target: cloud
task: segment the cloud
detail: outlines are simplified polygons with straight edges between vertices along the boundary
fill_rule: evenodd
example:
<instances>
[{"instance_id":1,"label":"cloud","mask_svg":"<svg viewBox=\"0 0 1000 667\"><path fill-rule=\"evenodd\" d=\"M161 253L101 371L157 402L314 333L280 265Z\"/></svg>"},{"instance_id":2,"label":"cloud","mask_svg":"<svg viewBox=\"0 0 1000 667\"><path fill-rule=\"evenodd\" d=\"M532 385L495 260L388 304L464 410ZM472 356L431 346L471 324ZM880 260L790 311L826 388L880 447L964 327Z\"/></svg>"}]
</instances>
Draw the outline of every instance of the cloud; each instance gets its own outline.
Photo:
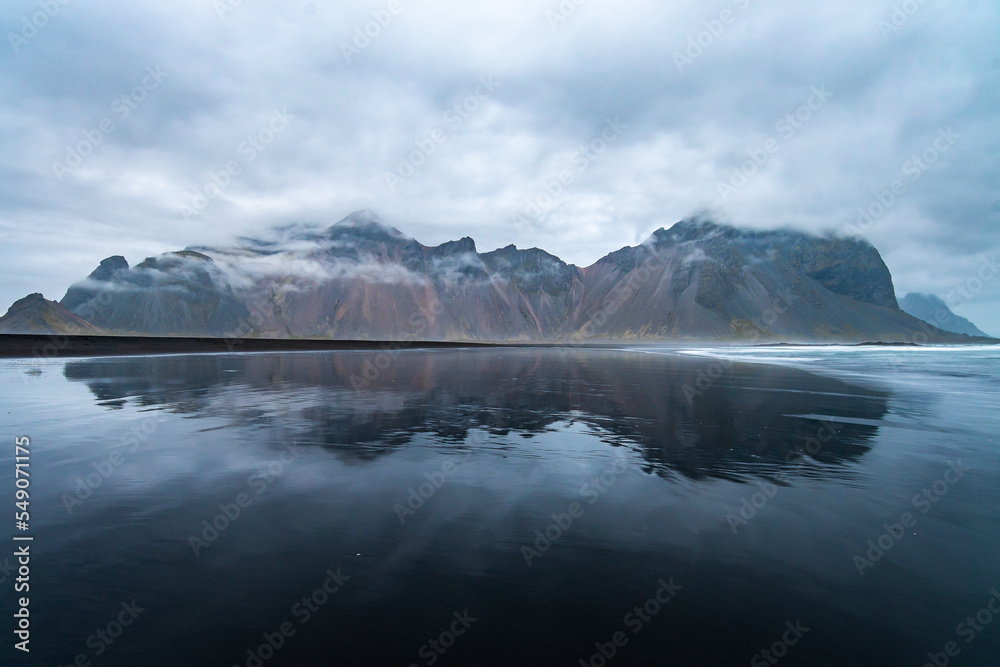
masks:
<instances>
[{"instance_id":1,"label":"cloud","mask_svg":"<svg viewBox=\"0 0 1000 667\"><path fill-rule=\"evenodd\" d=\"M353 247L349 241L330 238L316 225L298 224L275 227L256 237L244 237L239 240L240 245L221 248L195 248L211 257L229 285L236 290L250 290L262 282L273 282L275 288L287 291L297 291L334 280L349 280L358 279L377 284L389 284L404 283L421 286L427 282L426 278L396 263L382 261L368 252L354 256ZM351 250L348 258L337 253L342 250Z\"/></svg>"},{"instance_id":2,"label":"cloud","mask_svg":"<svg viewBox=\"0 0 1000 667\"><path fill-rule=\"evenodd\" d=\"M688 266L694 263L708 261L709 259L707 255L701 247L697 247L691 252L685 256L681 263L681 266Z\"/></svg>"},{"instance_id":3,"label":"cloud","mask_svg":"<svg viewBox=\"0 0 1000 667\"><path fill-rule=\"evenodd\" d=\"M241 3L221 17L211 3L189 0L152 5L113 1L65 4L25 43L0 47L0 259L5 267L0 299L8 303L38 289L52 299L112 253L136 259L190 246L224 246L277 224L325 227L353 210L367 208L428 246L471 235L480 249L538 246L580 267L705 207L721 219L753 228L788 226L816 232L845 230L899 178L908 187L862 234L881 249L901 293L912 290L947 294L974 274L979 254L1000 251L1000 125L1000 54L995 45L1000 9L995 3L927 4L893 24L893 2L824 2L804 8L791 0L734 0L720 4L588 1L564 16L557 2L401 3L401 10L348 60L344 51L387 5L379 0L329 3ZM997 279L961 305L961 314L1000 334L1000 286ZM913 182L903 169L947 127L960 137ZM0 24L16 36L39 7L33 0L13 0L0 7ZM510 216L547 194L551 199L528 224L513 225ZM412 174L391 191L384 176L420 152ZM718 186L746 166L746 182L724 199ZM614 119L626 126L612 143L598 141ZM832 94L818 109L808 107L815 86ZM200 195L206 202L194 216L181 214ZM277 132L274 117L287 109L288 123ZM481 88L483 76L500 82L491 93ZM677 54L696 56L679 68ZM288 242L305 228L291 227Z\"/></svg>"},{"instance_id":4,"label":"cloud","mask_svg":"<svg viewBox=\"0 0 1000 667\"><path fill-rule=\"evenodd\" d=\"M225 274L230 285L237 290L251 290L262 282L274 281L276 288L286 291L299 291L307 289L311 286L339 278L360 278L373 282L382 282L386 283L405 282L408 276L400 274L400 268L394 265L380 265L376 262L358 263L341 263L331 266L312 260L268 257L263 260L229 265L225 265Z\"/></svg>"},{"instance_id":5,"label":"cloud","mask_svg":"<svg viewBox=\"0 0 1000 667\"><path fill-rule=\"evenodd\" d=\"M488 270L477 254L469 252L441 257L432 259L428 267L428 272L441 282L456 284L468 280L470 276L481 275Z\"/></svg>"}]
</instances>

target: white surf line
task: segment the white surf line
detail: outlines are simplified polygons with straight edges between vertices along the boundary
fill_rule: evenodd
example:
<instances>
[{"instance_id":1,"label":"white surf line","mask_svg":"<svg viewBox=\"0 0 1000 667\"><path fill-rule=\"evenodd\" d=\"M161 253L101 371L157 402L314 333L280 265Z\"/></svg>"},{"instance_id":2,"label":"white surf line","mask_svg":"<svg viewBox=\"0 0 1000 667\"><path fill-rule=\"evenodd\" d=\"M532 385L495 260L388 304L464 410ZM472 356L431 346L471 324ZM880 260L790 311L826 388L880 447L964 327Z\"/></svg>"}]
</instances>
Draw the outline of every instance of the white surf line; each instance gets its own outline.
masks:
<instances>
[{"instance_id":1,"label":"white surf line","mask_svg":"<svg viewBox=\"0 0 1000 667\"><path fill-rule=\"evenodd\" d=\"M877 427L886 427L919 431L932 431L953 434L982 436L980 432L963 429L944 428L935 426L887 420L877 420L829 415L809 414L785 414L786 417L798 418L830 422Z\"/></svg>"},{"instance_id":2,"label":"white surf line","mask_svg":"<svg viewBox=\"0 0 1000 667\"><path fill-rule=\"evenodd\" d=\"M740 390L775 392L829 396L864 399L876 399L885 397L863 394L853 394L819 391L814 391L806 389L792 389L776 388L749 386L747 387L739 387ZM795 417L800 415L791 415Z\"/></svg>"}]
</instances>

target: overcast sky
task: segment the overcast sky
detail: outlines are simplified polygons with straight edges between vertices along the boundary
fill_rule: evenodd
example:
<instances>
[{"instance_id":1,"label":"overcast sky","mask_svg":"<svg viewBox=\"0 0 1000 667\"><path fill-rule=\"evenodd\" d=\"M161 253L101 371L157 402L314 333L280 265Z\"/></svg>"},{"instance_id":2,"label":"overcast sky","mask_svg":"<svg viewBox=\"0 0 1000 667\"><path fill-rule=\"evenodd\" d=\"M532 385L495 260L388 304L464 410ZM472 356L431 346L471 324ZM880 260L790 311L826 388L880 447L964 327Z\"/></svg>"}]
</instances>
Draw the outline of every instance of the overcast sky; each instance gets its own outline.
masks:
<instances>
[{"instance_id":1,"label":"overcast sky","mask_svg":"<svg viewBox=\"0 0 1000 667\"><path fill-rule=\"evenodd\" d=\"M110 254L122 254L130 261L191 245L218 244L286 222L332 224L355 209L368 208L427 246L471 235L481 252L505 245L538 246L582 267L698 210L742 226L862 234L878 247L893 273L897 292L935 292L989 333L1000 336L1000 271L980 281L982 262L1000 260L1000 9L996 2L729 0L720 3L571 0L457 3L438 0L349 1L180 0L140 3L106 0L5 1L0 8L5 37L0 52L0 313L18 297L38 290L53 300Z\"/></svg>"}]
</instances>

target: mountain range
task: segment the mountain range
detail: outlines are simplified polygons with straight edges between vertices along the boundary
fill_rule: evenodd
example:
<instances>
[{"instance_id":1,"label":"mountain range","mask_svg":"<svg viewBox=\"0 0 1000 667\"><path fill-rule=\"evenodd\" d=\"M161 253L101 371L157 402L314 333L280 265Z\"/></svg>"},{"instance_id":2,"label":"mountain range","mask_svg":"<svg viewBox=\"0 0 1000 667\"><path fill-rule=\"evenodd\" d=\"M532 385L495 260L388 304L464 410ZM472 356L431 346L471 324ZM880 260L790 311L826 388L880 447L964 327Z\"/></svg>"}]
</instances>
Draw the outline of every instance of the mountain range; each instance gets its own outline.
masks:
<instances>
[{"instance_id":1,"label":"mountain range","mask_svg":"<svg viewBox=\"0 0 1000 667\"><path fill-rule=\"evenodd\" d=\"M967 319L952 312L943 299L933 294L909 293L899 301L900 308L905 312L927 322L935 324L939 328L946 331L978 337L985 337L989 336Z\"/></svg>"},{"instance_id":2,"label":"mountain range","mask_svg":"<svg viewBox=\"0 0 1000 667\"><path fill-rule=\"evenodd\" d=\"M86 326L111 334L238 337L299 337L367 340L601 341L681 339L835 341L910 341L922 336L940 342L969 341L969 337L942 331L904 312L898 305L890 273L875 247L864 240L831 236L820 237L790 230L750 231L692 217L656 231L643 244L618 249L583 269L538 248L520 249L512 245L481 254L469 236L434 247L422 245L367 210L355 212L328 228L302 225L279 226L263 237L244 237L227 247L193 247L147 259L132 267L122 256L107 257L88 277L72 285L58 304L34 295L18 301L0 321L0 331L65 333Z\"/></svg>"}]
</instances>

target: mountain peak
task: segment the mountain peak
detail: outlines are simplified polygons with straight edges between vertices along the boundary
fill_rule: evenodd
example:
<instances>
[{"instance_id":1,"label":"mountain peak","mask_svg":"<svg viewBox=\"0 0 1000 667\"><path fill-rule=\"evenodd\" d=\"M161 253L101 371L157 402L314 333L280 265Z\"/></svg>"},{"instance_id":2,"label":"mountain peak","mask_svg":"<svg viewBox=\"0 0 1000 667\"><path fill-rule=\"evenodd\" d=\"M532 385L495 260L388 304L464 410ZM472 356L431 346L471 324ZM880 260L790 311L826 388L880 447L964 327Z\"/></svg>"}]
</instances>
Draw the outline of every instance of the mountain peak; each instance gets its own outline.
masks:
<instances>
[{"instance_id":1,"label":"mountain peak","mask_svg":"<svg viewBox=\"0 0 1000 667\"><path fill-rule=\"evenodd\" d=\"M904 300L915 302L923 301L932 306L940 308L947 307L945 301L935 294L931 294L915 292L909 292L904 298Z\"/></svg>"},{"instance_id":2,"label":"mountain peak","mask_svg":"<svg viewBox=\"0 0 1000 667\"><path fill-rule=\"evenodd\" d=\"M707 217L699 216L685 218L672 225L670 229L680 231L687 230L708 232L723 229L735 229L730 225L726 225L718 223Z\"/></svg>"},{"instance_id":3,"label":"mountain peak","mask_svg":"<svg viewBox=\"0 0 1000 667\"><path fill-rule=\"evenodd\" d=\"M32 293L14 302L10 308L13 309L34 303L42 303L47 302L42 293Z\"/></svg>"},{"instance_id":4,"label":"mountain peak","mask_svg":"<svg viewBox=\"0 0 1000 667\"><path fill-rule=\"evenodd\" d=\"M0 319L0 332L19 334L101 334L106 332L75 315L59 303L45 299L41 293L32 293L16 301Z\"/></svg>"},{"instance_id":5,"label":"mountain peak","mask_svg":"<svg viewBox=\"0 0 1000 667\"><path fill-rule=\"evenodd\" d=\"M340 233L350 230L360 232L367 236L375 236L386 235L392 238L401 239L411 239L396 228L388 224L377 214L369 209L362 209L355 211L336 223L327 230L328 233Z\"/></svg>"},{"instance_id":6,"label":"mountain peak","mask_svg":"<svg viewBox=\"0 0 1000 667\"><path fill-rule=\"evenodd\" d=\"M366 224L377 224L381 226L388 226L377 213L369 209L361 209L353 212L337 223L337 225L352 226L356 226Z\"/></svg>"},{"instance_id":7,"label":"mountain peak","mask_svg":"<svg viewBox=\"0 0 1000 667\"><path fill-rule=\"evenodd\" d=\"M655 245L660 242L684 242L709 237L713 237L723 233L735 234L739 232L738 228L728 225L717 223L706 217L699 216L686 218L675 223L668 228L661 227L653 232L643 245L650 244Z\"/></svg>"},{"instance_id":8,"label":"mountain peak","mask_svg":"<svg viewBox=\"0 0 1000 667\"><path fill-rule=\"evenodd\" d=\"M99 266L91 273L89 277L94 280L106 281L110 279L116 271L129 269L129 265L125 258L119 255L114 255L101 261Z\"/></svg>"},{"instance_id":9,"label":"mountain peak","mask_svg":"<svg viewBox=\"0 0 1000 667\"><path fill-rule=\"evenodd\" d=\"M431 249L433 253L438 255L453 254L477 254L475 242L471 237L466 236L456 241L449 241L442 244Z\"/></svg>"}]
</instances>

